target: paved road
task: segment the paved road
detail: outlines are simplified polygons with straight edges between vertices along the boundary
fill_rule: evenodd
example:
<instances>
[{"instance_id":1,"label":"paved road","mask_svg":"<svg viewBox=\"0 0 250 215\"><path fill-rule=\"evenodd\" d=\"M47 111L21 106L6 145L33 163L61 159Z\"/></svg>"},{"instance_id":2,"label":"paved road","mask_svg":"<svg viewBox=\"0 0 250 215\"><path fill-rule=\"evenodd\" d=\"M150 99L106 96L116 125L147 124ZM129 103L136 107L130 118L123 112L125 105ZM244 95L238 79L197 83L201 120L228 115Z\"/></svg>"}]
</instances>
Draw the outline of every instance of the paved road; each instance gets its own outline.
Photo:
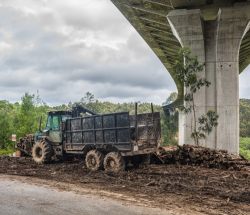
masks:
<instances>
[{"instance_id":1,"label":"paved road","mask_svg":"<svg viewBox=\"0 0 250 215\"><path fill-rule=\"evenodd\" d=\"M74 215L164 215L170 214L158 209L153 209L131 206L115 200L109 199L103 199L103 198L91 195L82 195L71 192L61 191L43 186L23 183L18 181L0 178L0 215Z\"/></svg>"}]
</instances>

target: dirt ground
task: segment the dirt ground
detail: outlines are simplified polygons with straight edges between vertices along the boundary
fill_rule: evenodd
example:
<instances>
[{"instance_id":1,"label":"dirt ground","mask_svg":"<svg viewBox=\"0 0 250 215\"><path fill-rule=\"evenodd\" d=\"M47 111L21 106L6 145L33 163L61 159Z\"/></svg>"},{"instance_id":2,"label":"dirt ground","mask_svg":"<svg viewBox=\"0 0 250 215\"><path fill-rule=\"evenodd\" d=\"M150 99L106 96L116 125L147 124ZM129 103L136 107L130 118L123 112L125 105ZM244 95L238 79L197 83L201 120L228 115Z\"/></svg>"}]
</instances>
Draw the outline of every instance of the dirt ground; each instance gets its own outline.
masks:
<instances>
[{"instance_id":1,"label":"dirt ground","mask_svg":"<svg viewBox=\"0 0 250 215\"><path fill-rule=\"evenodd\" d=\"M196 166L172 165L152 165L139 169L133 169L117 174L107 174L103 171L95 172L90 172L86 170L82 161L77 160L60 163L60 162L44 165L37 165L29 158L20 158L0 157L0 174L5 175L25 176L27 182L41 179L49 184L65 190L73 190L77 192L81 192L81 190L86 188L102 195L107 195L133 203L133 204L164 208L170 211L177 211L177 214L188 214L192 215L205 214L217 215L221 214L234 215L239 215L241 214L250 215L250 169L245 169L240 171L230 170L210 169Z\"/></svg>"}]
</instances>

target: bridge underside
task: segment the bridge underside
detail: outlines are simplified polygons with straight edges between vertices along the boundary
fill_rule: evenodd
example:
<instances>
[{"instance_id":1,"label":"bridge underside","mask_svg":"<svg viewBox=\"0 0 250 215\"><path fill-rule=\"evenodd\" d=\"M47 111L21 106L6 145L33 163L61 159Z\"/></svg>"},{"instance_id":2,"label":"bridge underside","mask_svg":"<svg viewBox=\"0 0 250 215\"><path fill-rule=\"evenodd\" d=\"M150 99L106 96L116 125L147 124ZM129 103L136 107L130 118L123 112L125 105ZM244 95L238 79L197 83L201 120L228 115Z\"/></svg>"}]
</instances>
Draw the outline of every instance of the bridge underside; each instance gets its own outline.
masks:
<instances>
[{"instance_id":1,"label":"bridge underside","mask_svg":"<svg viewBox=\"0 0 250 215\"><path fill-rule=\"evenodd\" d=\"M182 83L178 80L172 68L177 57L179 49L183 46L189 47L198 57L200 61L205 63L206 67L203 75L212 82L212 88L198 93L196 100L198 102L197 111L200 115L205 113L209 109L217 111L219 115L219 128L202 144L212 148L225 149L233 153L237 154L239 150L239 85L238 74L244 70L250 63L250 33L249 28L250 10L248 1L226 0L138 0L111 0L135 28L152 49L172 76L177 86L178 92L178 98L173 105L176 106L183 104L183 98L185 90ZM190 136L191 128L193 123L191 117L180 115L180 121L179 136L180 144L188 144L192 143Z\"/></svg>"}]
</instances>

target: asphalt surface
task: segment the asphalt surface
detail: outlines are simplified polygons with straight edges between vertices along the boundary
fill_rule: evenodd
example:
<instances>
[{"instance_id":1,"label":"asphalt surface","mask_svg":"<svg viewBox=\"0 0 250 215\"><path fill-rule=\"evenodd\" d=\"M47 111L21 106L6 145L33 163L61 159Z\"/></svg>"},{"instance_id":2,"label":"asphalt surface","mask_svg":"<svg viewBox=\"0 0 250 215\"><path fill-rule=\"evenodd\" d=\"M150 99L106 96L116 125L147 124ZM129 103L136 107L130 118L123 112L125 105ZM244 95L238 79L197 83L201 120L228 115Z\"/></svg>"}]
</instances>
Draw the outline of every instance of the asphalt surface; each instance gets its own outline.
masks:
<instances>
[{"instance_id":1,"label":"asphalt surface","mask_svg":"<svg viewBox=\"0 0 250 215\"><path fill-rule=\"evenodd\" d=\"M83 195L77 194L72 192L62 191L38 184L29 184L6 178L0 178L0 215L58 215L56 214L65 215L114 215L167 215L171 214L161 210L129 205L128 203L120 202L119 201L87 194Z\"/></svg>"}]
</instances>

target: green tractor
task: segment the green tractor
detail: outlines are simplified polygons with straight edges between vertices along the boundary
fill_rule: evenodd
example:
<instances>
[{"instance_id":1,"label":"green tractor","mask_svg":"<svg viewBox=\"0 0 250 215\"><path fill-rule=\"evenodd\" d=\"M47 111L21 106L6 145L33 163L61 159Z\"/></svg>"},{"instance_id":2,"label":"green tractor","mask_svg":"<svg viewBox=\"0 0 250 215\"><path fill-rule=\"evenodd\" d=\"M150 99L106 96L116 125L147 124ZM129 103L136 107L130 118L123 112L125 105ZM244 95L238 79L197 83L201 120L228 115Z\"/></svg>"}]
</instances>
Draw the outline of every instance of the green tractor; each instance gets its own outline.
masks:
<instances>
[{"instance_id":1,"label":"green tractor","mask_svg":"<svg viewBox=\"0 0 250 215\"><path fill-rule=\"evenodd\" d=\"M35 162L40 163L47 163L51 160L54 155L58 157L62 156L62 149L61 145L63 136L62 127L65 123L67 119L74 117L79 117L83 115L95 115L97 114L81 106L74 106L71 111L52 111L48 112L46 127L41 130L42 118L40 118L39 129L35 134L29 134L24 137L20 138L15 147L21 152L21 156L32 156ZM52 149L52 145L56 150Z\"/></svg>"}]
</instances>

